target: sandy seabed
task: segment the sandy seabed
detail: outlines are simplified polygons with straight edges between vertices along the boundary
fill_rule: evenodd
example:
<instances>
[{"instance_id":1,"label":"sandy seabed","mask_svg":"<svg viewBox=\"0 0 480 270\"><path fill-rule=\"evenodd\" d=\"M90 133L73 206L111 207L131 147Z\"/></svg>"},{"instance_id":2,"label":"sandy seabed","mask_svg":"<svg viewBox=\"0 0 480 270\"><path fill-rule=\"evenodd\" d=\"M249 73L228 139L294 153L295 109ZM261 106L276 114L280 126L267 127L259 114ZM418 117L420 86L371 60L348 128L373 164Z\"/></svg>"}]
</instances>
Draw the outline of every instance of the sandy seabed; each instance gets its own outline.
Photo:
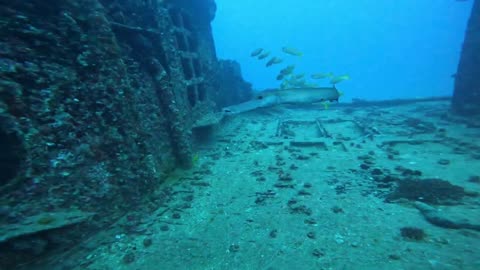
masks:
<instances>
[{"instance_id":1,"label":"sandy seabed","mask_svg":"<svg viewBox=\"0 0 480 270\"><path fill-rule=\"evenodd\" d=\"M192 170L174 172L158 192L158 196L170 196L154 213L145 213L137 234L120 230L100 236L107 239L103 244L93 248L79 265L79 269L105 270L110 269L270 269L480 269L480 233L475 226L480 226L480 182L480 122L451 116L448 102L425 102L391 107L340 107L333 105L327 111L321 105L306 108L280 107L255 111L227 118L215 128L214 135L197 143L198 160ZM422 181L426 179L444 180L457 187L453 192L464 189L459 196L450 197L433 188L426 191L412 190L416 198L402 197L397 188L400 181ZM449 228L433 223L415 206L415 200L423 202L458 228ZM400 233L405 226L421 229L425 233L417 238ZM465 229L465 223L474 226Z\"/></svg>"}]
</instances>

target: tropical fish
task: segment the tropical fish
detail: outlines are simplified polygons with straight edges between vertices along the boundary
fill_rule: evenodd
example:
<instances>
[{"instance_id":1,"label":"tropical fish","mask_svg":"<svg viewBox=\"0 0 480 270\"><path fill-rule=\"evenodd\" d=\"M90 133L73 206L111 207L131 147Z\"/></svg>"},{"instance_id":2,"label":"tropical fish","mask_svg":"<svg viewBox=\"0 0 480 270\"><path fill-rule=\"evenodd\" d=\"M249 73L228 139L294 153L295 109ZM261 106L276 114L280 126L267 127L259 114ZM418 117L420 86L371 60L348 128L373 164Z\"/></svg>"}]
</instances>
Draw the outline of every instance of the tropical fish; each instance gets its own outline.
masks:
<instances>
[{"instance_id":1,"label":"tropical fish","mask_svg":"<svg viewBox=\"0 0 480 270\"><path fill-rule=\"evenodd\" d=\"M261 60L268 57L270 54L270 52L269 51L265 51L265 52L259 55L258 58L260 60Z\"/></svg>"},{"instance_id":2,"label":"tropical fish","mask_svg":"<svg viewBox=\"0 0 480 270\"><path fill-rule=\"evenodd\" d=\"M330 106L330 103L326 102L323 102L322 105L323 105L325 110L328 110Z\"/></svg>"},{"instance_id":3,"label":"tropical fish","mask_svg":"<svg viewBox=\"0 0 480 270\"><path fill-rule=\"evenodd\" d=\"M310 77L313 79L318 79L331 78L333 77L333 73L329 72L330 73L316 73L311 75Z\"/></svg>"},{"instance_id":4,"label":"tropical fish","mask_svg":"<svg viewBox=\"0 0 480 270\"><path fill-rule=\"evenodd\" d=\"M294 65L290 65L286 67L281 70L280 69L280 74L285 76L291 74L293 71L295 67Z\"/></svg>"},{"instance_id":5,"label":"tropical fish","mask_svg":"<svg viewBox=\"0 0 480 270\"><path fill-rule=\"evenodd\" d=\"M284 89L291 88L289 82L286 80L282 80L282 81L279 88L282 89Z\"/></svg>"},{"instance_id":6,"label":"tropical fish","mask_svg":"<svg viewBox=\"0 0 480 270\"><path fill-rule=\"evenodd\" d=\"M340 76L337 76L333 77L330 81L331 84L334 85L346 80L349 80L350 79L349 75L344 75Z\"/></svg>"},{"instance_id":7,"label":"tropical fish","mask_svg":"<svg viewBox=\"0 0 480 270\"><path fill-rule=\"evenodd\" d=\"M287 54L289 54L295 56L303 56L303 53L300 51L294 48L288 47L282 47L282 51Z\"/></svg>"},{"instance_id":8,"label":"tropical fish","mask_svg":"<svg viewBox=\"0 0 480 270\"><path fill-rule=\"evenodd\" d=\"M277 57L273 57L267 62L266 66L268 67L275 64L278 64L284 61L280 58Z\"/></svg>"},{"instance_id":9,"label":"tropical fish","mask_svg":"<svg viewBox=\"0 0 480 270\"><path fill-rule=\"evenodd\" d=\"M304 79L305 75L304 73L299 73L301 74L296 74L293 78L296 80Z\"/></svg>"},{"instance_id":10,"label":"tropical fish","mask_svg":"<svg viewBox=\"0 0 480 270\"><path fill-rule=\"evenodd\" d=\"M263 48L258 48L251 52L251 56L254 57L255 57L259 55L263 52Z\"/></svg>"},{"instance_id":11,"label":"tropical fish","mask_svg":"<svg viewBox=\"0 0 480 270\"><path fill-rule=\"evenodd\" d=\"M291 103L296 104L305 104L329 101L338 101L341 94L335 87L321 87L319 88L296 88L278 89L268 90L261 92L252 100L242 103L224 108L223 109L224 114L236 114L253 110L259 108L273 106L279 104L287 104Z\"/></svg>"}]
</instances>

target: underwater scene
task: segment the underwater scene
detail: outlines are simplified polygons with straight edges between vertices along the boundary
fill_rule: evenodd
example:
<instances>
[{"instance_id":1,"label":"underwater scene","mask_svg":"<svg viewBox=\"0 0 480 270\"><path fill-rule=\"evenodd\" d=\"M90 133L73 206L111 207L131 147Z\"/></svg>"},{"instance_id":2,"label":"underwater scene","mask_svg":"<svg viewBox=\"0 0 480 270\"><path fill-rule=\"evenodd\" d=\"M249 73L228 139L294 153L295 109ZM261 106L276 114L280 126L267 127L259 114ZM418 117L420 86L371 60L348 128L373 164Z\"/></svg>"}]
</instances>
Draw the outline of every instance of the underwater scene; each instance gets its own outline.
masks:
<instances>
[{"instance_id":1,"label":"underwater scene","mask_svg":"<svg viewBox=\"0 0 480 270\"><path fill-rule=\"evenodd\" d=\"M371 0L236 0L0 0L0 270L160 270L338 270L386 269L391 270L480 270L480 0L375 1Z\"/></svg>"}]
</instances>

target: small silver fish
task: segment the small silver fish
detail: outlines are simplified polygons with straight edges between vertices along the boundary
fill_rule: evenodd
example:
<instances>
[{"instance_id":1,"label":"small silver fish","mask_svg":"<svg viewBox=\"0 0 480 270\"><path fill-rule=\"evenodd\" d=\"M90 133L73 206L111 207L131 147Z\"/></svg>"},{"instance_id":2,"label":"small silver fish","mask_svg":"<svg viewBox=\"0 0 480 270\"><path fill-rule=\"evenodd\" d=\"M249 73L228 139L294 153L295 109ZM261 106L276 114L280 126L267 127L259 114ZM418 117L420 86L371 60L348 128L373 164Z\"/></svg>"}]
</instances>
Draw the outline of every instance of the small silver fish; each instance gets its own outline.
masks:
<instances>
[{"instance_id":1,"label":"small silver fish","mask_svg":"<svg viewBox=\"0 0 480 270\"><path fill-rule=\"evenodd\" d=\"M266 65L267 67L271 66L275 64L279 64L279 63L283 62L283 60L277 57L272 57L267 63Z\"/></svg>"},{"instance_id":2,"label":"small silver fish","mask_svg":"<svg viewBox=\"0 0 480 270\"><path fill-rule=\"evenodd\" d=\"M263 50L263 48L257 48L259 49L254 49L256 50L252 51L250 55L252 56L250 57L255 57L261 54Z\"/></svg>"},{"instance_id":3,"label":"small silver fish","mask_svg":"<svg viewBox=\"0 0 480 270\"><path fill-rule=\"evenodd\" d=\"M266 51L265 52L259 55L258 58L260 60L267 58L270 54L270 52Z\"/></svg>"}]
</instances>

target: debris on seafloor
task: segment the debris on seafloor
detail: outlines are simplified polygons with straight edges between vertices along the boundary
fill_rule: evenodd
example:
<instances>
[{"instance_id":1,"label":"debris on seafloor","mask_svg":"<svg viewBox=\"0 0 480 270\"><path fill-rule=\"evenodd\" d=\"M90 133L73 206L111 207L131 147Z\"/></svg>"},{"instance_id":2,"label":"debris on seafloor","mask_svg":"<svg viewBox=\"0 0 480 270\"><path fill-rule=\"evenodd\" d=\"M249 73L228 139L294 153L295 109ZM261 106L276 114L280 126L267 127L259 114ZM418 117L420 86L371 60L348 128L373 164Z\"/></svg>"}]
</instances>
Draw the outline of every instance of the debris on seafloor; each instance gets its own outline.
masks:
<instances>
[{"instance_id":1,"label":"debris on seafloor","mask_svg":"<svg viewBox=\"0 0 480 270\"><path fill-rule=\"evenodd\" d=\"M477 213L479 208L473 210L470 206L469 208L459 210L466 207L458 206L451 207L445 206L438 209L427 204L422 202L417 201L413 204L417 208L427 221L434 225L445 228L454 229L469 229L473 230L480 231L480 219Z\"/></svg>"},{"instance_id":2,"label":"debris on seafloor","mask_svg":"<svg viewBox=\"0 0 480 270\"><path fill-rule=\"evenodd\" d=\"M404 199L414 201L419 201L430 204L441 205L457 205L461 203L462 199L466 196L474 197L479 195L473 192L465 190L463 187L451 184L449 181L431 178L425 179L418 179L418 177L404 177L406 178L398 180L396 189L386 197L386 202L394 202L400 199Z\"/></svg>"},{"instance_id":3,"label":"debris on seafloor","mask_svg":"<svg viewBox=\"0 0 480 270\"><path fill-rule=\"evenodd\" d=\"M4 224L0 227L0 243L10 240L17 237L29 235L49 230L57 229L86 221L94 215L94 213L83 212L79 210L64 210L66 211L47 212L27 217L20 223Z\"/></svg>"},{"instance_id":4,"label":"debris on seafloor","mask_svg":"<svg viewBox=\"0 0 480 270\"><path fill-rule=\"evenodd\" d=\"M420 228L414 227L403 227L400 229L401 235L404 239L416 241L420 241L424 239L426 236L426 234L424 230Z\"/></svg>"}]
</instances>

